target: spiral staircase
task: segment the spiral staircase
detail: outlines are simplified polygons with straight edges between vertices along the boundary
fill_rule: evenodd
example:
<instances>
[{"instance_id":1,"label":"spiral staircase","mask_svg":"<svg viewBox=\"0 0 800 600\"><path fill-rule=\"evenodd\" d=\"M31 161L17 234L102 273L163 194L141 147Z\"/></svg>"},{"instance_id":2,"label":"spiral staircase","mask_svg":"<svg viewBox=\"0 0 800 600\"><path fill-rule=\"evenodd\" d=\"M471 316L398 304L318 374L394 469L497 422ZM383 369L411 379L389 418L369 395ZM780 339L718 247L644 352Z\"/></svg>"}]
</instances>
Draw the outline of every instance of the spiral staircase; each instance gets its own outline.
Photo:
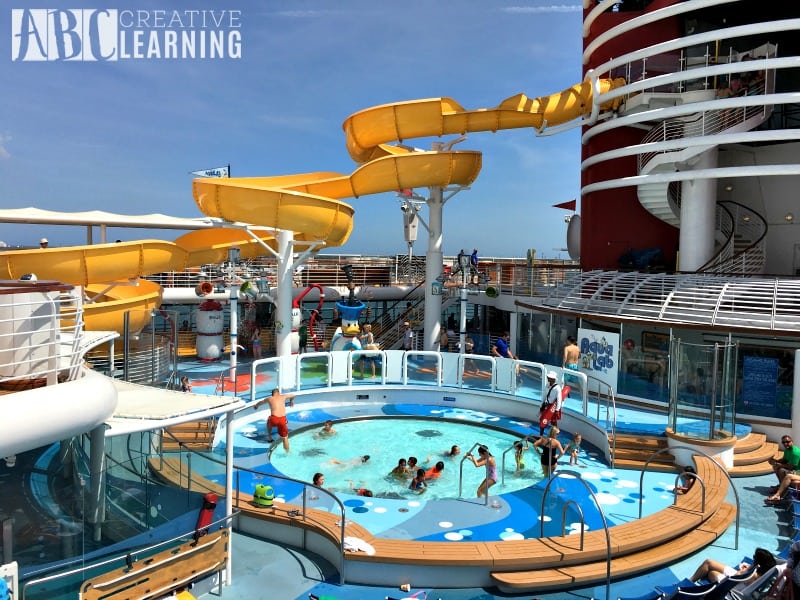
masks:
<instances>
[{"instance_id":1,"label":"spiral staircase","mask_svg":"<svg viewBox=\"0 0 800 600\"><path fill-rule=\"evenodd\" d=\"M755 129L771 116L772 105L759 105L703 111L689 116L660 122L645 135L641 144L657 144L660 150L639 154L639 175L653 175L691 168L703 154L715 148L719 143L715 138L731 133L745 132ZM764 272L765 262L764 240L768 226L763 216L742 205L728 201L718 203L716 219L715 254L698 272L756 275ZM660 220L676 227L680 226L680 185L657 181L647 181L637 187L639 200L643 207ZM769 86L763 83L749 88L748 95L763 95L771 91ZM691 138L709 138L709 143L680 143Z\"/></svg>"}]
</instances>

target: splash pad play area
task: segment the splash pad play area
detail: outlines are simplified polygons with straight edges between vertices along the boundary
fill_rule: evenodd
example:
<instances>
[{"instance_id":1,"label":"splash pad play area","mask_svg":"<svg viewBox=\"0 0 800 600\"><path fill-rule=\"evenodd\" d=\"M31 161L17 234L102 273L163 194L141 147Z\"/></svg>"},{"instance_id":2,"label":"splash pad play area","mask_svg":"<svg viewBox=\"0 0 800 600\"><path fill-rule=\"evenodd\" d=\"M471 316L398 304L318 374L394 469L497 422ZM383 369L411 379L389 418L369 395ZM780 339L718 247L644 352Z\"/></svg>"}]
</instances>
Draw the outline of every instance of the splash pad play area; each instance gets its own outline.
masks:
<instances>
[{"instance_id":1,"label":"splash pad play area","mask_svg":"<svg viewBox=\"0 0 800 600\"><path fill-rule=\"evenodd\" d=\"M705 523L723 532L734 517L724 500L728 480L710 460L701 471L713 485L687 509L674 506L675 473L642 473L609 467L607 421L614 408L589 398L587 381L576 374L571 397L566 401L561 440L565 445L572 432L580 432L584 439L578 466L559 465L557 477L542 480L537 457L529 449L522 477L515 474L507 450L510 441L534 434L531 417L537 415L546 365L522 362L526 376L518 378L512 361L491 358L491 373L479 391L464 383L463 356L420 352L383 351L377 381L357 379L358 352L315 353L254 362L250 375L262 382L249 389L251 399L261 398L278 383L284 393L296 393L295 407L288 410L292 446L288 459L281 445L267 443L264 430L265 412L247 407L219 423L211 461L192 457L190 479L222 489L229 475L224 471L223 455L234 456L231 493L234 506L242 510L240 531L313 551L338 566L344 582L391 586L413 572L419 585L496 586L508 590L544 590L563 584L562 580L539 580L541 573L560 568L553 547L580 571L658 545L660 538L682 547L686 555L712 541L716 534L700 543L687 532ZM492 450L498 462L499 480L487 499L475 497L475 481L465 480L461 494L444 498L407 495L383 479L400 456L414 455L427 462L429 451L421 440L434 438L429 454L440 454L456 443L466 452L484 436L486 430L471 431L476 426L505 430L511 437ZM351 442L315 438L327 419L344 434L350 425L367 428ZM478 472L470 463L461 464L462 457L447 463L443 477L455 482ZM363 538L377 554L343 553L334 540L346 537ZM275 491L271 509L254 506L249 499L258 484L268 485ZM398 436L381 429L383 419L425 419ZM366 453L389 461L369 474L351 460ZM333 494L309 485L315 471L337 480ZM359 496L341 484L346 478L377 493L371 498ZM586 577L569 575L577 583L603 582L606 566ZM462 433L438 430L450 422L467 426ZM537 568L533 583L514 579ZM643 537L658 522L665 531ZM614 537L628 535L635 530L636 539L623 542ZM390 437L401 443L396 449L389 446ZM517 478L526 481L522 488L515 485ZM605 541L607 523L611 544ZM675 520L674 511L686 516Z\"/></svg>"}]
</instances>

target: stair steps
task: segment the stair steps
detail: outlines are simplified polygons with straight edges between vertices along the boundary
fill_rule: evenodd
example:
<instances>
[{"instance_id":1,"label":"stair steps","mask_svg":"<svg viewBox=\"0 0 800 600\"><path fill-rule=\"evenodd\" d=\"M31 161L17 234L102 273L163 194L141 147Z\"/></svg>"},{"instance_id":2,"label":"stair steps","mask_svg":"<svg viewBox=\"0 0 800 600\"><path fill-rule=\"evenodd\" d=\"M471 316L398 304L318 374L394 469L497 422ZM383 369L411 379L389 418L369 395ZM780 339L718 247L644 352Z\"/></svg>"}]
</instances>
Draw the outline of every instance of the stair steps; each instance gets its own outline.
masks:
<instances>
[{"instance_id":1,"label":"stair steps","mask_svg":"<svg viewBox=\"0 0 800 600\"><path fill-rule=\"evenodd\" d=\"M162 439L162 447L164 451L178 451L184 448L199 450L210 450L212 445L216 421L212 419L198 421L188 422L167 427L164 435Z\"/></svg>"},{"instance_id":2,"label":"stair steps","mask_svg":"<svg viewBox=\"0 0 800 600\"><path fill-rule=\"evenodd\" d=\"M646 461L652 457L651 461L648 466L650 470L669 472L676 472L678 469L673 455L668 452L664 452L653 457L653 453L663 449L667 447L667 438L662 436L650 436L638 434L617 434L615 440L610 440L613 449L615 443L615 458L614 463L616 467L637 469L643 467Z\"/></svg>"},{"instance_id":3,"label":"stair steps","mask_svg":"<svg viewBox=\"0 0 800 600\"><path fill-rule=\"evenodd\" d=\"M747 477L764 475L772 472L772 468L768 461L779 452L777 444L767 441L765 433L752 432L738 440L734 448L734 465L729 471L730 477ZM638 434L617 434L614 465L619 468L641 469L647 460L657 451L667 447L667 439L662 436L650 436ZM676 472L680 469L675 463L674 456L667 451L652 459L648 466L651 471Z\"/></svg>"},{"instance_id":4,"label":"stair steps","mask_svg":"<svg viewBox=\"0 0 800 600\"><path fill-rule=\"evenodd\" d=\"M778 444L766 441L766 435L762 433L752 432L747 436L738 440L734 450L734 467L728 470L731 477L745 477L765 475L773 472L768 460L778 453Z\"/></svg>"}]
</instances>

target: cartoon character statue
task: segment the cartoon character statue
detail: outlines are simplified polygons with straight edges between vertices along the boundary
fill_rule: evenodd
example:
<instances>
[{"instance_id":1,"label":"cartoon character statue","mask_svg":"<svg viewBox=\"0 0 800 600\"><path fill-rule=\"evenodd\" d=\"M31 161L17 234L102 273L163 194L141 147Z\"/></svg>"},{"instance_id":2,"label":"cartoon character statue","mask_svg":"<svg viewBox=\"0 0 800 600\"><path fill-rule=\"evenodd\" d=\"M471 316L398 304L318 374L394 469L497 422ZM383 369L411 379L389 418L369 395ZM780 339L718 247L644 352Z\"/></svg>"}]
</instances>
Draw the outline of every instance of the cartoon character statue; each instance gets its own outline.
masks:
<instances>
[{"instance_id":1,"label":"cartoon character statue","mask_svg":"<svg viewBox=\"0 0 800 600\"><path fill-rule=\"evenodd\" d=\"M344 350L348 351L357 350L361 350L361 345L359 337L360 330L359 321L361 313L366 307L364 303L355 299L355 286L353 281L351 265L345 265L343 269L347 278L349 291L350 290L348 299L344 302L337 302L336 306L341 317L342 322L341 326L337 328L332 338L330 346L330 350Z\"/></svg>"}]
</instances>

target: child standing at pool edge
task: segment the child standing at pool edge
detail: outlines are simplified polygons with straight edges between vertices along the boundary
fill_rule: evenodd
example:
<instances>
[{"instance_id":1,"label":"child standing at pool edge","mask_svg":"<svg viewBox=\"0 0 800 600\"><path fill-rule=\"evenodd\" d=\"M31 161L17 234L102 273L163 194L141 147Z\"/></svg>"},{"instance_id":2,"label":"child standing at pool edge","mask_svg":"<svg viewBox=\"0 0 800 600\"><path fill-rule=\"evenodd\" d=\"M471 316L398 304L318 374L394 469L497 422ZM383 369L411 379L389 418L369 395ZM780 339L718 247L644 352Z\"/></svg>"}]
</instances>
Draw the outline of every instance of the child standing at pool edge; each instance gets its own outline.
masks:
<instances>
[{"instance_id":1,"label":"child standing at pool edge","mask_svg":"<svg viewBox=\"0 0 800 600\"><path fill-rule=\"evenodd\" d=\"M575 433L572 439L569 443L565 449L564 453L569 455L569 465L578 465L578 456L580 452L581 447L582 437L580 433Z\"/></svg>"}]
</instances>

